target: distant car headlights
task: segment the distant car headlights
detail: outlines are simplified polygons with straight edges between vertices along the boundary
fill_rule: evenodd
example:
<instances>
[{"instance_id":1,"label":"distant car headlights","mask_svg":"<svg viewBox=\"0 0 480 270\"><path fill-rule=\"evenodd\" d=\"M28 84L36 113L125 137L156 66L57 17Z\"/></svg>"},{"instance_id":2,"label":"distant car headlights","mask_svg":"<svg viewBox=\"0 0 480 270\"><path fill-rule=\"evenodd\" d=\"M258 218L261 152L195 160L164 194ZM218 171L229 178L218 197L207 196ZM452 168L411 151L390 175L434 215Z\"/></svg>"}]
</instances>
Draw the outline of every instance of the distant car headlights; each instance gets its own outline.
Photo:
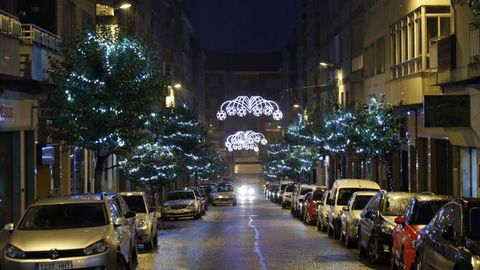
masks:
<instances>
[{"instance_id":1,"label":"distant car headlights","mask_svg":"<svg viewBox=\"0 0 480 270\"><path fill-rule=\"evenodd\" d=\"M473 255L471 258L472 269L475 270L480 270L480 256Z\"/></svg>"},{"instance_id":2,"label":"distant car headlights","mask_svg":"<svg viewBox=\"0 0 480 270\"><path fill-rule=\"evenodd\" d=\"M93 244L84 249L83 253L87 256L95 254L98 254L103 253L108 250L108 244L105 240L101 240L97 242L96 242Z\"/></svg>"},{"instance_id":3,"label":"distant car headlights","mask_svg":"<svg viewBox=\"0 0 480 270\"><path fill-rule=\"evenodd\" d=\"M8 245L5 250L5 255L10 258L21 259L25 258L25 256L26 256L24 252L18 248L12 245Z\"/></svg>"}]
</instances>

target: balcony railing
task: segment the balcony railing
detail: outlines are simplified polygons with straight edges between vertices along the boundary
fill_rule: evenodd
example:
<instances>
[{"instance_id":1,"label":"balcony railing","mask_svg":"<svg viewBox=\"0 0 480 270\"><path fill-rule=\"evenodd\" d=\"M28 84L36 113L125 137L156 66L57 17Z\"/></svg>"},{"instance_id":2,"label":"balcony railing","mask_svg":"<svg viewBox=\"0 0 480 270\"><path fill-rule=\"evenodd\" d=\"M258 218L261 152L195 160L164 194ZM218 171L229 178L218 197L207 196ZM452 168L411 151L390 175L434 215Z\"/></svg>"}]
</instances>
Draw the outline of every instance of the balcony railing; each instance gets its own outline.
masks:
<instances>
[{"instance_id":1,"label":"balcony railing","mask_svg":"<svg viewBox=\"0 0 480 270\"><path fill-rule=\"evenodd\" d=\"M3 34L16 38L20 37L21 35L21 24L17 17L14 16L1 10L0 11L0 33Z\"/></svg>"},{"instance_id":2,"label":"balcony railing","mask_svg":"<svg viewBox=\"0 0 480 270\"><path fill-rule=\"evenodd\" d=\"M477 62L479 62L478 61L480 57L480 32L478 28L472 24L471 23L469 29L470 49L470 63Z\"/></svg>"},{"instance_id":3,"label":"balcony railing","mask_svg":"<svg viewBox=\"0 0 480 270\"><path fill-rule=\"evenodd\" d=\"M57 51L61 50L61 39L60 37L45 30L35 25L31 24L21 24L21 37L22 43L27 44L32 44L30 45L36 44L47 48L53 50Z\"/></svg>"}]
</instances>

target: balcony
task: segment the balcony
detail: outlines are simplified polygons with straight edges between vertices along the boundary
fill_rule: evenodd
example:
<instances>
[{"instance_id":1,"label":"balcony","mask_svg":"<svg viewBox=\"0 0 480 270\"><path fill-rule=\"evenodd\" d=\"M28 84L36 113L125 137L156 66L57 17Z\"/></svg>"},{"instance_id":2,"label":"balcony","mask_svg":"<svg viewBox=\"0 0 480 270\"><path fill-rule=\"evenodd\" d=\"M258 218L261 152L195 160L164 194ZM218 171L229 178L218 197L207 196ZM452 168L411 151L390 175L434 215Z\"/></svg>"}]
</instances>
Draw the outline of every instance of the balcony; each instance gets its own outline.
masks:
<instances>
[{"instance_id":1,"label":"balcony","mask_svg":"<svg viewBox=\"0 0 480 270\"><path fill-rule=\"evenodd\" d=\"M21 32L21 25L20 21L16 17L5 12L0 9L0 42L1 46L0 55L0 74L11 76L19 76L19 48Z\"/></svg>"},{"instance_id":2,"label":"balcony","mask_svg":"<svg viewBox=\"0 0 480 270\"><path fill-rule=\"evenodd\" d=\"M17 17L16 17L5 12L1 10L0 11L0 33L11 37L16 38L20 37L21 33L21 24Z\"/></svg>"},{"instance_id":3,"label":"balcony","mask_svg":"<svg viewBox=\"0 0 480 270\"><path fill-rule=\"evenodd\" d=\"M42 81L47 78L47 73L49 66L49 58L53 56L59 56L62 45L61 39L60 37L45 30L35 25L29 24L21 24L21 34L20 38L21 42L20 55L20 77L27 79Z\"/></svg>"}]
</instances>

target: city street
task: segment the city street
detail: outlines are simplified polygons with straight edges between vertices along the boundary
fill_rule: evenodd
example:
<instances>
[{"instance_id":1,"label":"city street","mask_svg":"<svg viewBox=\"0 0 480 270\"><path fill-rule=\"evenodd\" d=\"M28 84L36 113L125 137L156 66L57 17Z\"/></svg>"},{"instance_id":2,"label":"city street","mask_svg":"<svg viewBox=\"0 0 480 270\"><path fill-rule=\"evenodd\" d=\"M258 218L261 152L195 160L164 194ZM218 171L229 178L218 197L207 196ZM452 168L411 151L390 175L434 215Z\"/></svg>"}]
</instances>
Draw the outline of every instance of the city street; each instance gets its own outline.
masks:
<instances>
[{"instance_id":1,"label":"city street","mask_svg":"<svg viewBox=\"0 0 480 270\"><path fill-rule=\"evenodd\" d=\"M307 226L290 216L290 212L266 200L263 196L252 200L239 201L236 207L228 206L210 206L206 216L198 220L187 219L183 220L164 222L160 224L158 249L152 252L145 252L139 249L138 264L137 268L142 270L157 269L269 269L275 270L280 269L387 269L387 266L375 267L363 261L358 261L357 249L346 249L336 240L328 238L326 234L317 232L315 226Z\"/></svg>"}]
</instances>

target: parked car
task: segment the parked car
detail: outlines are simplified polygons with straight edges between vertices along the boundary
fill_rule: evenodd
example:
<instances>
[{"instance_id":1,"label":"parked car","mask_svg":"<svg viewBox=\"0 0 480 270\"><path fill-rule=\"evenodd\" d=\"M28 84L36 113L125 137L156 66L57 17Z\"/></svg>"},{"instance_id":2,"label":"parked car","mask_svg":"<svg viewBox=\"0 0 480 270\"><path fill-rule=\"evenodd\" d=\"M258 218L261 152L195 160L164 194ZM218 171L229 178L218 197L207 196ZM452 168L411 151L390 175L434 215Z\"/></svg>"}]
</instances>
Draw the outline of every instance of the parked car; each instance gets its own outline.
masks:
<instances>
[{"instance_id":1,"label":"parked car","mask_svg":"<svg viewBox=\"0 0 480 270\"><path fill-rule=\"evenodd\" d=\"M414 243L415 243L421 230L426 226L442 206L451 200L451 198L447 196L422 195L411 198L406 208L404 215L396 217L394 221L397 223L392 233L392 240L391 269L405 269L409 270L414 263L415 251Z\"/></svg>"},{"instance_id":2,"label":"parked car","mask_svg":"<svg viewBox=\"0 0 480 270\"><path fill-rule=\"evenodd\" d=\"M158 221L155 215L156 207L148 207L148 201L146 196L144 192L121 192L120 194L123 198L130 209L136 213L136 240L137 244L143 244L145 248L150 250L157 246L158 242Z\"/></svg>"},{"instance_id":3,"label":"parked car","mask_svg":"<svg viewBox=\"0 0 480 270\"><path fill-rule=\"evenodd\" d=\"M292 198L292 213L295 217L299 218L303 217L300 215L304 213L302 213L301 204L303 201L306 194L307 193L311 191L315 188L325 188L326 190L326 187L314 185L306 184L301 184L296 191L294 191Z\"/></svg>"},{"instance_id":4,"label":"parked car","mask_svg":"<svg viewBox=\"0 0 480 270\"><path fill-rule=\"evenodd\" d=\"M213 203L213 201L217 191L216 190L216 185L212 184L206 184L208 185L203 185L199 187L204 189L207 200L208 203Z\"/></svg>"},{"instance_id":5,"label":"parked car","mask_svg":"<svg viewBox=\"0 0 480 270\"><path fill-rule=\"evenodd\" d=\"M292 181L290 180L283 180L285 181L280 181L279 185L279 189L278 189L275 202L279 204L282 204L283 196L284 191L285 193L285 189L288 185L292 184Z\"/></svg>"},{"instance_id":6,"label":"parked car","mask_svg":"<svg viewBox=\"0 0 480 270\"><path fill-rule=\"evenodd\" d=\"M356 243L358 234L358 229L360 214L363 209L369 201L377 192L371 191L358 191L353 194L347 205L342 208L343 212L341 216L341 226L340 241L345 244L347 248L352 246L352 244Z\"/></svg>"},{"instance_id":7,"label":"parked car","mask_svg":"<svg viewBox=\"0 0 480 270\"><path fill-rule=\"evenodd\" d=\"M133 269L136 256L135 227L129 224L129 219L133 219L135 214L132 210L122 215L121 206L117 203L117 199L103 194L84 196L72 196L39 200L28 207L17 226L11 223L4 226L4 230L11 232L3 257L4 269L29 269L34 270L45 269Z\"/></svg>"},{"instance_id":8,"label":"parked car","mask_svg":"<svg viewBox=\"0 0 480 270\"><path fill-rule=\"evenodd\" d=\"M281 204L282 208L286 208L291 207L292 197L293 192L295 188L295 184L292 183L286 186L282 195L282 202Z\"/></svg>"},{"instance_id":9,"label":"parked car","mask_svg":"<svg viewBox=\"0 0 480 270\"><path fill-rule=\"evenodd\" d=\"M201 214L201 202L196 196L193 190L178 190L176 191L172 191L168 193L165 200L161 204L161 220L167 220L173 218L191 217L196 219L200 218Z\"/></svg>"},{"instance_id":10,"label":"parked car","mask_svg":"<svg viewBox=\"0 0 480 270\"><path fill-rule=\"evenodd\" d=\"M335 239L340 239L341 224L341 220L342 208L347 205L348 202L353 194L358 191L376 191L381 190L379 186L376 182L368 180L360 179L340 179L335 181L330 192L330 197L327 202L328 206L327 214L328 218L328 228L327 226L328 235L333 235Z\"/></svg>"},{"instance_id":11,"label":"parked car","mask_svg":"<svg viewBox=\"0 0 480 270\"><path fill-rule=\"evenodd\" d=\"M416 243L415 269L440 269L444 270L455 269L469 269L476 270L480 269L480 198L463 198L453 200L442 207L427 226L421 230L420 234Z\"/></svg>"},{"instance_id":12,"label":"parked car","mask_svg":"<svg viewBox=\"0 0 480 270\"><path fill-rule=\"evenodd\" d=\"M358 244L360 256L366 255L368 250L368 256L371 262L375 264L380 262L390 254L392 242L392 232L395 226L394 219L399 215L403 214L407 206L410 199L419 194L402 192L387 192L383 190L377 193L368 203L362 211L360 217L358 232Z\"/></svg>"},{"instance_id":13,"label":"parked car","mask_svg":"<svg viewBox=\"0 0 480 270\"><path fill-rule=\"evenodd\" d=\"M317 230L320 231L325 232L327 231L328 223L328 208L327 201L329 198L330 193L329 191L324 193L317 207Z\"/></svg>"},{"instance_id":14,"label":"parked car","mask_svg":"<svg viewBox=\"0 0 480 270\"><path fill-rule=\"evenodd\" d=\"M233 185L229 184L218 184L217 187L217 194L215 198L214 199L213 205L222 204L231 204L236 207L237 201L235 191Z\"/></svg>"},{"instance_id":15,"label":"parked car","mask_svg":"<svg viewBox=\"0 0 480 270\"><path fill-rule=\"evenodd\" d=\"M306 198L303 204L303 222L307 224L309 224L316 223L318 214L317 209L322 197L325 192L327 192L327 189L323 188L317 188L313 190L312 189L311 195L308 200Z\"/></svg>"},{"instance_id":16,"label":"parked car","mask_svg":"<svg viewBox=\"0 0 480 270\"><path fill-rule=\"evenodd\" d=\"M201 207L201 214L203 215L205 214L207 209L208 209L208 204L207 199L204 192L200 188L195 186L190 186L192 187L185 187L185 190L193 190L195 194L197 199L200 201Z\"/></svg>"}]
</instances>

